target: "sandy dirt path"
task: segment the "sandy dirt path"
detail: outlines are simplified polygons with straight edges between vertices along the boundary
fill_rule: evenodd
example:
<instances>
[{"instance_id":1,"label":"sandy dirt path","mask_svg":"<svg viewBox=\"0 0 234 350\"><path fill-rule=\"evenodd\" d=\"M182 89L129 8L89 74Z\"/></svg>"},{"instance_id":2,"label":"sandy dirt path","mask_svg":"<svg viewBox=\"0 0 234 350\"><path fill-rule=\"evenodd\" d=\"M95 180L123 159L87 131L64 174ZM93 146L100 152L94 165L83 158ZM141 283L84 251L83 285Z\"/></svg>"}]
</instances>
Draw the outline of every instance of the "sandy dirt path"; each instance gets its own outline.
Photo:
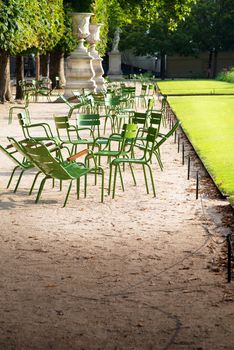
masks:
<instances>
[{"instance_id":1,"label":"sandy dirt path","mask_svg":"<svg viewBox=\"0 0 234 350\"><path fill-rule=\"evenodd\" d=\"M66 208L62 208L66 188L60 193L57 185L53 190L48 182L38 205L34 204L35 194L28 196L28 191L33 179L32 173L25 174L16 195L12 190L14 183L7 191L6 186L13 165L1 152L0 159L0 276L0 350L27 350L134 349L217 350L234 348L234 284L226 284L226 273L220 266L223 244L219 244L233 227L233 212L220 196L197 162L193 163L193 175L198 168L202 178L200 198L195 200L195 179L187 180L187 168L181 164L181 155L172 139L163 146L162 153L165 169L161 172L157 164L153 164L158 198L146 194L142 171L136 167L137 187L133 186L128 168L123 175L127 190L123 193L118 183L116 199L112 200L106 193L104 205L100 203L100 188L93 185L93 179L89 180L88 196L77 201L73 190ZM32 103L30 109L33 122L48 121L53 127L52 118L53 113L63 114L68 110L64 104ZM7 125L8 105L0 106L0 144L7 145L6 135L21 138L21 132L15 119L11 126ZM191 147L186 144L187 155ZM107 166L104 162L107 180Z\"/></svg>"}]
</instances>

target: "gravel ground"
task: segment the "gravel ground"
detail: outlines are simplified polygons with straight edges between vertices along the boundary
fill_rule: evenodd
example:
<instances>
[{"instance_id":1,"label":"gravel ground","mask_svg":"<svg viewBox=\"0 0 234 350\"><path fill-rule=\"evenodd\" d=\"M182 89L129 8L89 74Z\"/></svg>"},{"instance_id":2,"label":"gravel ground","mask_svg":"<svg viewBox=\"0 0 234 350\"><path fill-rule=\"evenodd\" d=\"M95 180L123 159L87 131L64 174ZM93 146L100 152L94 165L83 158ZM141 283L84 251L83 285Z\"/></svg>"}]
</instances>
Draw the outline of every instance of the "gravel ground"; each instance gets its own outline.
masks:
<instances>
[{"instance_id":1,"label":"gravel ground","mask_svg":"<svg viewBox=\"0 0 234 350\"><path fill-rule=\"evenodd\" d=\"M157 164L153 163L157 194L156 198L146 194L142 170L136 166L137 187L133 186L131 175L127 167L124 173L125 193L118 184L115 201L105 194L104 204L100 203L100 188L89 179L87 198L76 201L75 190L70 197L66 208L62 208L66 190L59 192L58 185L54 188L48 183L38 204L34 204L35 192L29 197L28 192L33 179L33 173L29 172L23 176L18 192L13 194L14 182L9 190L5 187L14 164L1 153L0 158L0 253L1 259L0 272L1 276L0 289L0 350L22 350L139 349L212 350L233 349L234 345L234 283L227 285L223 259L226 246L222 243L225 235L233 230L233 212L226 201L221 197L192 152L190 146L184 138L186 155L192 154L192 178L187 181L187 166L181 164L181 156L172 137L161 149L165 168L162 173ZM52 114L66 114L68 108L63 104L39 102L29 104L33 122L47 121L53 127ZM7 123L9 105L0 105L0 144L7 145L6 136L23 137L15 117L10 127ZM195 199L195 174L198 169L201 179L199 200ZM108 166L103 162L107 185Z\"/></svg>"}]
</instances>

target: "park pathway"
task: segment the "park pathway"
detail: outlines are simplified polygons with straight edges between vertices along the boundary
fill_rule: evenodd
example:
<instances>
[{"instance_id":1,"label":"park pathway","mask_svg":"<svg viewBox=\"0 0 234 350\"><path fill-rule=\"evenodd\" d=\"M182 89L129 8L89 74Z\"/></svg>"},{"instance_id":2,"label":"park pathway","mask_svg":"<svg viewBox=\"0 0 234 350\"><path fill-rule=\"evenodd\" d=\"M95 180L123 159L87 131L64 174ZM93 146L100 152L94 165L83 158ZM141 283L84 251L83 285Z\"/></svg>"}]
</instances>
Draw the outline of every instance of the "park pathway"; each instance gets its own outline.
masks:
<instances>
[{"instance_id":1,"label":"park pathway","mask_svg":"<svg viewBox=\"0 0 234 350\"><path fill-rule=\"evenodd\" d=\"M112 199L106 195L104 204L99 203L99 188L93 187L93 180L89 181L87 198L77 201L73 192L66 208L61 208L65 194L48 184L38 205L34 205L35 193L28 197L28 191L33 175L25 175L18 192L14 194L11 189L6 190L6 184L13 164L0 154L0 277L0 349L7 350L106 350L146 349L167 350L212 350L233 349L234 339L234 282L228 286L222 264L225 246L222 242L233 226L233 213L226 202L219 195L184 139L186 152L192 156L192 178L187 181L187 167L181 163L181 156L172 137L163 147L162 152L165 168L162 173L154 163L154 173L157 189L157 198L145 194L142 170L136 169L137 187L133 186L128 168L124 174L126 192L122 192L118 184L116 199ZM64 104L32 103L30 107L33 122L51 122L53 113L63 114L68 110ZM22 137L16 119L10 127L7 123L8 106L0 105L0 143L6 145L6 136ZM201 179L200 199L195 199L195 174L198 169Z\"/></svg>"}]
</instances>

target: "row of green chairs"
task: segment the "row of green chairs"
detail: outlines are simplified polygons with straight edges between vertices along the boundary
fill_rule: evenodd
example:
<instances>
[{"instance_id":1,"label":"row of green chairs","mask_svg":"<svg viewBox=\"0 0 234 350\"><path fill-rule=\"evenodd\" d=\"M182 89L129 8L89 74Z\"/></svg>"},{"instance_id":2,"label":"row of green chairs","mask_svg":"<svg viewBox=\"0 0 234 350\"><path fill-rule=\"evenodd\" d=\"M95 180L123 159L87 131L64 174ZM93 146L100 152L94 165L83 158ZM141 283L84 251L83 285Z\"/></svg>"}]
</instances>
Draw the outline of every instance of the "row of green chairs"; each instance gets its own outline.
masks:
<instances>
[{"instance_id":1,"label":"row of green chairs","mask_svg":"<svg viewBox=\"0 0 234 350\"><path fill-rule=\"evenodd\" d=\"M142 130L145 138L144 142L139 144L138 139L139 133L143 133L136 124L125 124L121 134L112 134L106 144L105 149L96 151L94 150L87 150L71 155L65 160L62 154L61 149L62 145L57 143L52 139L49 145L53 145L53 149L49 151L48 146L42 140L30 139L25 139L18 143L14 138L9 138L11 145L5 148L1 147L0 149L10 157L17 164L13 171L7 186L9 187L16 168L21 168L21 173L14 190L16 191L24 171L34 167L38 170L30 190L31 194L38 176L42 173L45 175L40 184L36 199L37 203L44 188L45 182L49 179L56 179L61 181L70 180L67 194L64 203L65 207L71 190L72 183L75 179L77 183L77 196L79 199L80 183L80 179L83 175L85 179L85 195L86 197L87 179L87 174L95 174L95 180L97 175L101 175L102 179L101 192L101 201L103 201L104 195L104 170L99 166L98 158L103 157L107 157L110 161L110 168L108 192L110 194L111 190L113 169L114 167L113 190L112 197L115 197L117 170L119 172L122 188L124 190L123 178L120 164L129 164L135 186L136 181L132 165L137 164L142 165L145 181L146 190L149 194L149 187L146 174L146 168L150 169L149 170L154 197L156 194L154 180L151 167L152 156L155 155L159 163L160 155L159 148L172 134L179 125L178 121L166 135L160 135L160 141L158 141L158 128L151 127ZM86 153L86 159L84 163L77 163L75 160ZM17 152L23 156L23 161L20 163L14 155ZM139 157L135 156L135 149L143 150L143 155ZM118 144L118 150L113 150L111 146L112 141ZM90 159L94 161L94 167L89 167ZM9 151L13 146L15 151ZM55 157L51 152L56 152Z\"/></svg>"}]
</instances>

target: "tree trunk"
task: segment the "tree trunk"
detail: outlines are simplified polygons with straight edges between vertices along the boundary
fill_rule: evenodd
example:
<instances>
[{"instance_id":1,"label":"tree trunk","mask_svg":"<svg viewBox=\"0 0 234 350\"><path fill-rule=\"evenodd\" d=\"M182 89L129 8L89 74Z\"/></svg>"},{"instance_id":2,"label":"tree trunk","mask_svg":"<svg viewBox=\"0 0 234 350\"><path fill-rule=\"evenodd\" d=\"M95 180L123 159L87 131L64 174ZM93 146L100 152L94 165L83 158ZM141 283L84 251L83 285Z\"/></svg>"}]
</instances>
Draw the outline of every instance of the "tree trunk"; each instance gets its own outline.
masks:
<instances>
[{"instance_id":1,"label":"tree trunk","mask_svg":"<svg viewBox=\"0 0 234 350\"><path fill-rule=\"evenodd\" d=\"M17 57L16 55L16 99L23 99L23 92L22 88L19 84L19 81L23 81L24 79L24 56L22 56L18 55Z\"/></svg>"},{"instance_id":2,"label":"tree trunk","mask_svg":"<svg viewBox=\"0 0 234 350\"><path fill-rule=\"evenodd\" d=\"M11 101L12 99L11 87L10 78L10 57L8 53L4 51L1 51L0 54L0 100L3 104L6 101Z\"/></svg>"},{"instance_id":3,"label":"tree trunk","mask_svg":"<svg viewBox=\"0 0 234 350\"><path fill-rule=\"evenodd\" d=\"M212 74L213 79L216 77L217 73L217 65L218 55L218 51L216 48L214 51L214 57L213 72L213 76Z\"/></svg>"},{"instance_id":4,"label":"tree trunk","mask_svg":"<svg viewBox=\"0 0 234 350\"><path fill-rule=\"evenodd\" d=\"M46 55L41 55L40 58L40 68L41 74L44 78L46 76L47 72L47 64Z\"/></svg>"},{"instance_id":5,"label":"tree trunk","mask_svg":"<svg viewBox=\"0 0 234 350\"><path fill-rule=\"evenodd\" d=\"M40 58L40 63L41 73L43 77L49 77L50 73L50 54L48 53L44 55L41 55Z\"/></svg>"},{"instance_id":6,"label":"tree trunk","mask_svg":"<svg viewBox=\"0 0 234 350\"><path fill-rule=\"evenodd\" d=\"M160 78L163 80L165 80L166 72L166 56L164 52L161 52L161 56L160 54L161 58L160 71Z\"/></svg>"},{"instance_id":7,"label":"tree trunk","mask_svg":"<svg viewBox=\"0 0 234 350\"><path fill-rule=\"evenodd\" d=\"M40 56L38 53L36 56L36 62L35 60L36 68L36 80L40 80Z\"/></svg>"},{"instance_id":8,"label":"tree trunk","mask_svg":"<svg viewBox=\"0 0 234 350\"><path fill-rule=\"evenodd\" d=\"M212 48L209 52L208 64L207 73L207 78L210 79L212 75L211 72L212 74L212 68L213 54L213 50Z\"/></svg>"},{"instance_id":9,"label":"tree trunk","mask_svg":"<svg viewBox=\"0 0 234 350\"><path fill-rule=\"evenodd\" d=\"M59 77L59 82L60 88L66 84L65 74L64 65L64 53L56 51L57 52L52 52L50 55L50 78L52 81L52 86L55 87L56 85L56 77Z\"/></svg>"}]
</instances>

